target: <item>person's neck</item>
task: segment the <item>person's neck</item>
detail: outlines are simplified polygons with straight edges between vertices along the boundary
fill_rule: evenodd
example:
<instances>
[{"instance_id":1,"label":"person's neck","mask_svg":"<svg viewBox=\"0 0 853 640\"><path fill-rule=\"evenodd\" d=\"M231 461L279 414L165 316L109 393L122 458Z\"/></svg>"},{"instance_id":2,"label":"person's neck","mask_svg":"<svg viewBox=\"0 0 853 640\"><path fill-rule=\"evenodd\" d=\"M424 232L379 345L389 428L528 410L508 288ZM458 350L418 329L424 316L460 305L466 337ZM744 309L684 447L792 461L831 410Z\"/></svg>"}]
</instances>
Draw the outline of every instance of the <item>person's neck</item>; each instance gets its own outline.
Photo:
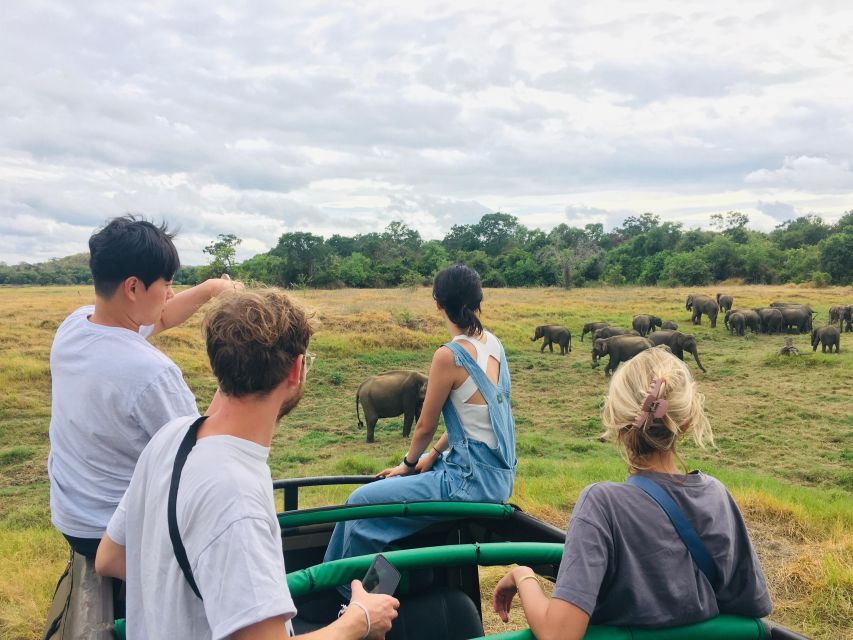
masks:
<instances>
[{"instance_id":1,"label":"person's neck","mask_svg":"<svg viewBox=\"0 0 853 640\"><path fill-rule=\"evenodd\" d=\"M467 335L467 330L463 329L456 325L451 321L445 317L445 322L447 330L449 333L451 338L454 338L460 335ZM477 340L481 334L475 334L473 337Z\"/></svg>"},{"instance_id":2,"label":"person's neck","mask_svg":"<svg viewBox=\"0 0 853 640\"><path fill-rule=\"evenodd\" d=\"M680 474L683 472L678 467L676 457L672 451L668 451L647 455L638 461L640 468L631 466L631 473L646 472L654 472L668 474Z\"/></svg>"},{"instance_id":3,"label":"person's neck","mask_svg":"<svg viewBox=\"0 0 853 640\"><path fill-rule=\"evenodd\" d=\"M123 328L136 332L139 331L140 325L133 320L124 306L114 299L117 295L110 299L96 297L94 313L88 318L90 322L103 326Z\"/></svg>"},{"instance_id":4,"label":"person's neck","mask_svg":"<svg viewBox=\"0 0 853 640\"><path fill-rule=\"evenodd\" d=\"M210 436L219 435L229 435L251 441L265 447L270 447L273 435L277 426L278 413L281 403L269 396L261 400L255 397L238 398L222 395L214 413L210 414L199 430L199 439Z\"/></svg>"}]
</instances>

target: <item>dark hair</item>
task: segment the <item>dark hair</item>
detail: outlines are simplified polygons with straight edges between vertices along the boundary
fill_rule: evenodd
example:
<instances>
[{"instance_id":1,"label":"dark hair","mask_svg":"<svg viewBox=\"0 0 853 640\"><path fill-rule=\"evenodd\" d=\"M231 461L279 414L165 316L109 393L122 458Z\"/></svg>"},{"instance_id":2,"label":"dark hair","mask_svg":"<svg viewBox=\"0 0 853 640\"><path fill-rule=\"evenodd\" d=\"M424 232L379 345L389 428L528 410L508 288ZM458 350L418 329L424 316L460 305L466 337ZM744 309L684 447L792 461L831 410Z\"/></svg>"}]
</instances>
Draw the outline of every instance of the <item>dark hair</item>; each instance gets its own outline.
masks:
<instances>
[{"instance_id":1,"label":"dark hair","mask_svg":"<svg viewBox=\"0 0 853 640\"><path fill-rule=\"evenodd\" d=\"M313 331L309 315L280 289L269 287L221 297L206 315L202 325L210 363L222 391L229 396L240 397L252 394L264 394L277 387L288 374L296 357L305 353Z\"/></svg>"},{"instance_id":2,"label":"dark hair","mask_svg":"<svg viewBox=\"0 0 853 640\"><path fill-rule=\"evenodd\" d=\"M433 297L445 312L450 320L470 336L481 333L483 329L482 325L475 312L479 311L483 296L480 277L476 270L462 264L456 264L441 271L435 277L433 285Z\"/></svg>"},{"instance_id":3,"label":"dark hair","mask_svg":"<svg viewBox=\"0 0 853 640\"><path fill-rule=\"evenodd\" d=\"M172 280L180 265L178 254L172 240L174 234L170 233L164 223L159 226L133 215L127 215L112 219L101 229L89 238L90 266L93 277L96 294L109 299L122 282L132 276L139 278L147 288L158 279Z\"/></svg>"}]
</instances>

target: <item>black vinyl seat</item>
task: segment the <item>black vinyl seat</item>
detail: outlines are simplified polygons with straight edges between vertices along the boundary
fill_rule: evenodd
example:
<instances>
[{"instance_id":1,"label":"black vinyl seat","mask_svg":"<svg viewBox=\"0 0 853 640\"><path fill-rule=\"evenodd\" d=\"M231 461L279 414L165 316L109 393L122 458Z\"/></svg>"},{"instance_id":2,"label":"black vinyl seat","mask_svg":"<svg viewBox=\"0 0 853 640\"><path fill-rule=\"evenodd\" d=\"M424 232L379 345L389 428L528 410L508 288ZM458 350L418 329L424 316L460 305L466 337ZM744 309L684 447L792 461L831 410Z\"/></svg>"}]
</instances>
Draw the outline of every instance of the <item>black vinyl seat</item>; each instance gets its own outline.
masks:
<instances>
[{"instance_id":1,"label":"black vinyl seat","mask_svg":"<svg viewBox=\"0 0 853 640\"><path fill-rule=\"evenodd\" d=\"M394 622L392 629L386 636L387 640L433 640L439 638L449 640L463 640L482 636L484 632L478 610L469 596L459 589L441 586L414 594L400 597L401 604L398 617ZM341 601L336 591L332 590L328 595L316 601L298 605L299 614L293 621L294 630L298 634L311 632L325 626L334 620Z\"/></svg>"}]
</instances>

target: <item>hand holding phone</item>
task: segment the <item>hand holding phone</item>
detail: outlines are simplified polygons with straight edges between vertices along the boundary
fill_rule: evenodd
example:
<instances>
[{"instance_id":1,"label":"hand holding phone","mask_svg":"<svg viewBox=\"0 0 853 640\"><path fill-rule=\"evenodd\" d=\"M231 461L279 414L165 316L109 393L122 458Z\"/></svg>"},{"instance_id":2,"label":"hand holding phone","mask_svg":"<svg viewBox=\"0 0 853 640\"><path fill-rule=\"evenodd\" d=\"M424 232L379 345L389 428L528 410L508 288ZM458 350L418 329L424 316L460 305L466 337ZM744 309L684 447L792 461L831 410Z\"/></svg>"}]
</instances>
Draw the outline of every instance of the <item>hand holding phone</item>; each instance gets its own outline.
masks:
<instances>
[{"instance_id":1,"label":"hand holding phone","mask_svg":"<svg viewBox=\"0 0 853 640\"><path fill-rule=\"evenodd\" d=\"M362 583L365 590L370 593L378 594L393 595L400 581L401 575L399 571L381 554L377 554L364 577Z\"/></svg>"}]
</instances>

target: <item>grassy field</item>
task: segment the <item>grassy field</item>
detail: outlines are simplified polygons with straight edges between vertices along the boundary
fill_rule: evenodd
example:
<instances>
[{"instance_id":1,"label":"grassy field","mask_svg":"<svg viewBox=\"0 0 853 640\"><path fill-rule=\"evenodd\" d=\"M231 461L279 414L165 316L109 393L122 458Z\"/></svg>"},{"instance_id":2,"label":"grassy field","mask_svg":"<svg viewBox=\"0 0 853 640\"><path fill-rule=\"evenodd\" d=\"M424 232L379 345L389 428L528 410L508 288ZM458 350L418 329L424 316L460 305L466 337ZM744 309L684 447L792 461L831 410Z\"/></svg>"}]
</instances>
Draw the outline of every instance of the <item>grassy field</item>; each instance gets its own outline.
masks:
<instances>
[{"instance_id":1,"label":"grassy field","mask_svg":"<svg viewBox=\"0 0 853 640\"><path fill-rule=\"evenodd\" d=\"M783 341L780 336L730 337L722 325L691 327L684 306L687 289L620 288L565 291L554 289L487 290L483 308L483 322L504 341L510 366L520 462L513 503L563 528L581 488L592 481L625 479L626 468L611 445L600 443L600 408L607 385L602 368L590 369L590 342L579 342L581 324L598 319L628 327L634 313L655 313L696 335L707 374L696 371L716 437L716 450L685 449L688 463L723 480L743 510L768 577L775 608L771 618L818 639L853 638L853 334L842 337L841 355L812 354L808 335L793 336L801 357L775 356ZM371 473L398 462L406 446L401 435L402 418L379 421L376 444L368 445L355 423L354 392L363 377L391 368L412 368L426 372L433 350L447 339L428 289L299 291L293 294L316 311L319 328L311 349L318 354L302 404L285 421L274 439L270 462L275 478L334 473ZM0 638L37 638L55 582L67 557L67 545L50 526L46 467L50 405L49 350L55 328L71 310L94 299L90 288L52 287L48 288L0 288L0 514ZM204 410L215 386L202 350L198 315L187 324L154 340L181 368ZM853 302L853 289L731 286L736 305L755 306L779 299L811 303L821 324L831 303ZM565 324L575 334L574 351L565 357L540 351L530 339L537 324ZM343 501L349 489L306 491L305 505ZM483 571L484 583L494 583L500 570ZM505 627L492 615L486 623L492 631Z\"/></svg>"}]
</instances>

